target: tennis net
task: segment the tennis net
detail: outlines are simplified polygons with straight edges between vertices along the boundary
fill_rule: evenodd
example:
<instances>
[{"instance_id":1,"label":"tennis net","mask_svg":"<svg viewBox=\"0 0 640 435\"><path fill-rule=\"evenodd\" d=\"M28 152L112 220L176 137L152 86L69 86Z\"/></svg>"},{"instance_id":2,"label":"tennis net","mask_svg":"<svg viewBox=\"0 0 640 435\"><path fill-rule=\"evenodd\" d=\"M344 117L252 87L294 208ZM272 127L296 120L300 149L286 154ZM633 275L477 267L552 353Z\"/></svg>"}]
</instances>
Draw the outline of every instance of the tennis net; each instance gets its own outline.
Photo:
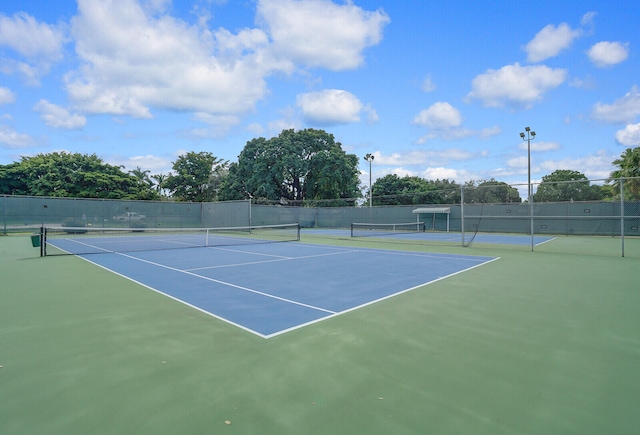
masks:
<instances>
[{"instance_id":1,"label":"tennis net","mask_svg":"<svg viewBox=\"0 0 640 435\"><path fill-rule=\"evenodd\" d=\"M177 228L173 229L159 228L103 228L81 227L42 227L42 242L41 256L73 254L78 255L101 253L126 252L177 249L200 247L230 246L293 241L300 241L300 227L298 223L277 225L213 228Z\"/></svg>"},{"instance_id":2,"label":"tennis net","mask_svg":"<svg viewBox=\"0 0 640 435\"><path fill-rule=\"evenodd\" d=\"M426 227L424 222L413 222L409 223L351 223L351 237L376 237L401 233L407 233L424 232Z\"/></svg>"}]
</instances>

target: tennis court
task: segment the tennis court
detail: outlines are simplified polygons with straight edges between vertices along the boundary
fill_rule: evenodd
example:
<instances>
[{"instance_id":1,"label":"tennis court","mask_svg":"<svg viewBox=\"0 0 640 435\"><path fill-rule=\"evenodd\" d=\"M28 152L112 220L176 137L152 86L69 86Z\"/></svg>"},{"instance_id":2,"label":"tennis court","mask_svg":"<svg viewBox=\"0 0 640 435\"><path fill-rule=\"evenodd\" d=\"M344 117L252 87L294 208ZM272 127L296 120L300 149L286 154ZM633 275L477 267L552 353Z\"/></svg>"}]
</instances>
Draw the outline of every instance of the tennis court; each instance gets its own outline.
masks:
<instances>
[{"instance_id":1,"label":"tennis court","mask_svg":"<svg viewBox=\"0 0 640 435\"><path fill-rule=\"evenodd\" d=\"M307 234L331 236L337 237L398 239L407 241L424 242L433 242L453 244L462 244L462 236L460 232L439 232L417 231L398 231L370 230L366 229L357 231L345 229L304 229L303 231ZM470 233L465 236L465 244L472 238L475 243L484 244L531 246L532 240L531 235L513 234ZM534 235L533 242L535 246L552 241L555 237L552 236Z\"/></svg>"},{"instance_id":2,"label":"tennis court","mask_svg":"<svg viewBox=\"0 0 640 435\"><path fill-rule=\"evenodd\" d=\"M89 233L73 235L104 253L40 257L27 235L0 236L0 433L66 434L71 433L226 433L297 434L356 433L381 434L450 433L462 434L635 433L640 424L636 401L640 387L640 341L638 239L626 240L627 257L620 258L618 238L559 237L533 251L504 244L474 244L468 249L458 245L414 243L396 238L354 238L302 231L300 242L259 243L166 250L133 249L109 254L105 238L91 242ZM243 324L247 317L261 319L254 324ZM315 318L300 303L314 307Z\"/></svg>"},{"instance_id":3,"label":"tennis court","mask_svg":"<svg viewBox=\"0 0 640 435\"><path fill-rule=\"evenodd\" d=\"M57 237L50 237L46 244L49 251L55 248L78 255L90 262L145 286L150 289L260 336L267 338L356 309L484 264L497 259L491 257L321 246L301 243L289 234L289 243L268 243L287 240L284 235L292 226L271 226L241 231L210 231L202 230L137 232L101 229L74 234L73 230L58 231ZM194 246L188 250L172 248Z\"/></svg>"}]
</instances>

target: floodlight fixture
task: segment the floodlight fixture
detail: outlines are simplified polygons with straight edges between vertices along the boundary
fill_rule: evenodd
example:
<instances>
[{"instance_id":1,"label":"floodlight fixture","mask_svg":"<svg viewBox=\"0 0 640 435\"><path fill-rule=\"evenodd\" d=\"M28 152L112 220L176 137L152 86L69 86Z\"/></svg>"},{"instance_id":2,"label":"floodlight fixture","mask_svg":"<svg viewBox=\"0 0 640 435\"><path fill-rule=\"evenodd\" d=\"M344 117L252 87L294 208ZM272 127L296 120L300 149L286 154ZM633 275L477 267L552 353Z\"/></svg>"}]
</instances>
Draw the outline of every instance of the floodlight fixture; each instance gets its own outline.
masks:
<instances>
[{"instance_id":1,"label":"floodlight fixture","mask_svg":"<svg viewBox=\"0 0 640 435\"><path fill-rule=\"evenodd\" d=\"M364 156L364 158L369 164L369 203L370 209L372 206L372 162L374 159L374 155L370 153L369 153Z\"/></svg>"}]
</instances>

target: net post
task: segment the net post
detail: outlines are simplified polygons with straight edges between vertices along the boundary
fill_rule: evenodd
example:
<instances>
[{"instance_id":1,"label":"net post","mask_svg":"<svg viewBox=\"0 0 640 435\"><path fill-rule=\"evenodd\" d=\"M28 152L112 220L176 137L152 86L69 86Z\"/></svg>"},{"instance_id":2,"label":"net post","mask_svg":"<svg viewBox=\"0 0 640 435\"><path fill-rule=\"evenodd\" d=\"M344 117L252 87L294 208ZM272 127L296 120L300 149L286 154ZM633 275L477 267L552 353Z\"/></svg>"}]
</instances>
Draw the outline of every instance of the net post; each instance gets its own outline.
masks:
<instances>
[{"instance_id":1,"label":"net post","mask_svg":"<svg viewBox=\"0 0 640 435\"><path fill-rule=\"evenodd\" d=\"M42 257L46 256L46 229L43 225L40 228L40 235L39 233L40 241L40 256Z\"/></svg>"}]
</instances>

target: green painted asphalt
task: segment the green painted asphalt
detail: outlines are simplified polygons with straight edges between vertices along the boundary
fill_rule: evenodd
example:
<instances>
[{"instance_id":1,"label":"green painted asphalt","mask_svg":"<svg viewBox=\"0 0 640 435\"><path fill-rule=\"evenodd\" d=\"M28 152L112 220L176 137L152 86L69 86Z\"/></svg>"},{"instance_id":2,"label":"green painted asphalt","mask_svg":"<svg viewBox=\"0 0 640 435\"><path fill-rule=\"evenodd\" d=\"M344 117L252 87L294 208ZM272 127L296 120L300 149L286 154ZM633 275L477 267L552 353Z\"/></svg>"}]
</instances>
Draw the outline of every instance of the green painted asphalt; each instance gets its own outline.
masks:
<instances>
[{"instance_id":1,"label":"green painted asphalt","mask_svg":"<svg viewBox=\"0 0 640 435\"><path fill-rule=\"evenodd\" d=\"M401 249L499 256L500 260L361 309L266 340L176 302L124 278L72 256L40 258L27 236L0 236L0 434L176 434L222 433L249 434L412 434L421 433L482 434L572 434L635 433L640 425L637 400L640 389L640 265L637 258L595 255L591 245L587 256L578 245L572 255L550 245L544 252L476 246L468 249L306 237L306 242ZM318 280L332 272L319 270Z\"/></svg>"}]
</instances>

